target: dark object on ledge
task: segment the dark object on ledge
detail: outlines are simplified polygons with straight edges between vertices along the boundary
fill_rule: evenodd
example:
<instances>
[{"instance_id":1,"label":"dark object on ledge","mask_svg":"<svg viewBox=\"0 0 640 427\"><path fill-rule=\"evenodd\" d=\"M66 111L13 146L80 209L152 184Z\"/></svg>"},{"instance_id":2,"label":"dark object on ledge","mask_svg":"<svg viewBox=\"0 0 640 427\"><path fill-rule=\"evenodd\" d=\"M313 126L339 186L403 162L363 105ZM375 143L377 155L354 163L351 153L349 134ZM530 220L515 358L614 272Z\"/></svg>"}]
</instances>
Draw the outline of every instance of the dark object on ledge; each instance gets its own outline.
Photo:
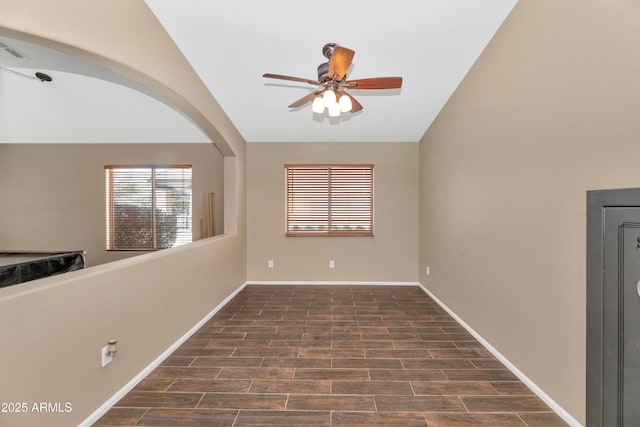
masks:
<instances>
[{"instance_id":1,"label":"dark object on ledge","mask_svg":"<svg viewBox=\"0 0 640 427\"><path fill-rule=\"evenodd\" d=\"M8 251L6 252L0 252L0 288L63 273L81 269L85 267L85 251L53 252L23 251Z\"/></svg>"}]
</instances>

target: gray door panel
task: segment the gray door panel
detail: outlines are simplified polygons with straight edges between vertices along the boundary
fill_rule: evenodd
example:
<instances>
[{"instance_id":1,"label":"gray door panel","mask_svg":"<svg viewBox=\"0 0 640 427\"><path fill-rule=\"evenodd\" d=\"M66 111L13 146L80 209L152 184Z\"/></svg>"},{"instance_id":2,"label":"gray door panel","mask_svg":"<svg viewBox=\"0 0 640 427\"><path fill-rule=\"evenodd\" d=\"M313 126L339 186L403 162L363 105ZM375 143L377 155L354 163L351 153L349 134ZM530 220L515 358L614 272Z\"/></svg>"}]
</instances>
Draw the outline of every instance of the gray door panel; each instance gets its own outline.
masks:
<instances>
[{"instance_id":1,"label":"gray door panel","mask_svg":"<svg viewBox=\"0 0 640 427\"><path fill-rule=\"evenodd\" d=\"M640 297L638 293L638 284L640 280L640 207L606 207L604 211L603 276L603 410L603 426L640 426Z\"/></svg>"}]
</instances>

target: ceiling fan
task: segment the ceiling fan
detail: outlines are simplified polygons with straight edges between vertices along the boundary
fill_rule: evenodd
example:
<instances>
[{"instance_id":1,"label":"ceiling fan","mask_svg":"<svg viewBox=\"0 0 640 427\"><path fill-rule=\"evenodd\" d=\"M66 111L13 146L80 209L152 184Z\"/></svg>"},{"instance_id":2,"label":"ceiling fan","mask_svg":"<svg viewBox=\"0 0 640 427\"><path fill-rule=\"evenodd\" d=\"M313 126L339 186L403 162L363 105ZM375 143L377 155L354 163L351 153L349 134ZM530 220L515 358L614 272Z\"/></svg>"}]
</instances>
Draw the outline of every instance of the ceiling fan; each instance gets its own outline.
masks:
<instances>
[{"instance_id":1,"label":"ceiling fan","mask_svg":"<svg viewBox=\"0 0 640 427\"><path fill-rule=\"evenodd\" d=\"M346 74L352 62L355 52L352 50L333 43L329 43L323 46L322 53L329 61L319 65L317 69L318 79L314 80L283 75L266 73L262 77L300 82L318 86L316 90L290 104L288 108L298 108L312 101L312 110L317 113L323 113L326 107L331 117L339 116L341 112L357 112L363 109L362 105L346 90L371 89L393 89L402 87L402 77L382 77L351 80L346 80Z\"/></svg>"}]
</instances>

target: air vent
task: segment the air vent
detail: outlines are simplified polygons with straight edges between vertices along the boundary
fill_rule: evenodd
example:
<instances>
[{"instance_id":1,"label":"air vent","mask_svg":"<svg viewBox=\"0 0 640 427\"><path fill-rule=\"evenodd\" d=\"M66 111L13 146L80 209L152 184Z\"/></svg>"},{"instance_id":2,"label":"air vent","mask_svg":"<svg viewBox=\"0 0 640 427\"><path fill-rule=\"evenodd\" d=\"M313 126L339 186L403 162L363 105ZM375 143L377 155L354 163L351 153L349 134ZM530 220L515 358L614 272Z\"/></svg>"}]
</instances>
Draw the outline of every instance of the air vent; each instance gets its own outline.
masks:
<instances>
[{"instance_id":1,"label":"air vent","mask_svg":"<svg viewBox=\"0 0 640 427\"><path fill-rule=\"evenodd\" d=\"M1 42L0 43L0 51L4 53L8 54L15 58L19 59L24 58L24 55L23 55L14 49Z\"/></svg>"}]
</instances>

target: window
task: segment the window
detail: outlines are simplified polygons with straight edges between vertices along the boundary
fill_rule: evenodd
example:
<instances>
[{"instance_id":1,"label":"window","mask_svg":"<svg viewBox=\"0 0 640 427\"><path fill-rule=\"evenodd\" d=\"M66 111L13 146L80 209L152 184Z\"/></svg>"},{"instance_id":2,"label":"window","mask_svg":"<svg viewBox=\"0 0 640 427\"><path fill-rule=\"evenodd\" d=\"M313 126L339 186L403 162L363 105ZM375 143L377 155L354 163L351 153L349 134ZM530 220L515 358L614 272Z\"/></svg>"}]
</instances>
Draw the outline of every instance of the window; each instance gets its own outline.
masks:
<instances>
[{"instance_id":1,"label":"window","mask_svg":"<svg viewBox=\"0 0 640 427\"><path fill-rule=\"evenodd\" d=\"M106 250L154 250L168 248L192 242L192 171L190 165L152 166L113 166L109 165L105 167L106 197Z\"/></svg>"},{"instance_id":2,"label":"window","mask_svg":"<svg viewBox=\"0 0 640 427\"><path fill-rule=\"evenodd\" d=\"M373 165L285 165L286 173L286 236L373 236Z\"/></svg>"}]
</instances>

